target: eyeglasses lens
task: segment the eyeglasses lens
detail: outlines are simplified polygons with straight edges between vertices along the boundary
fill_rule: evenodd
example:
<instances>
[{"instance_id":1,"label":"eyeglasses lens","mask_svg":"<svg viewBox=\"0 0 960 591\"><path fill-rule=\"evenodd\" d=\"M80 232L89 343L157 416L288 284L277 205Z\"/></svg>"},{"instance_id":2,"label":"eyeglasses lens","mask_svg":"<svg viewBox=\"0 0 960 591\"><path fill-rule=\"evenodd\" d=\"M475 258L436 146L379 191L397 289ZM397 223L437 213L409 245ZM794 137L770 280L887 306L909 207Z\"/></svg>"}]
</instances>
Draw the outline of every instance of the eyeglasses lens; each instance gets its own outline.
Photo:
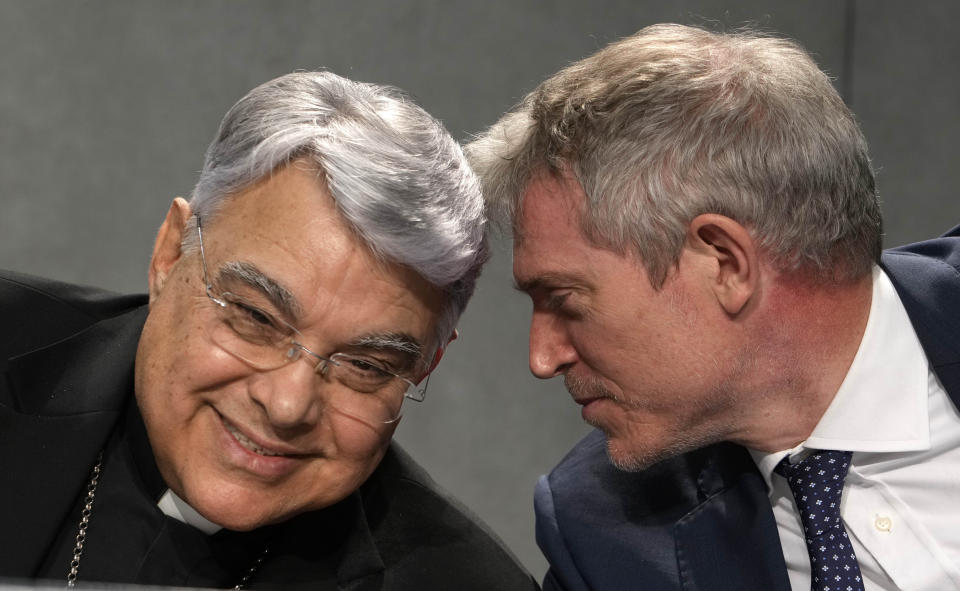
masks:
<instances>
[{"instance_id":1,"label":"eyeglasses lens","mask_svg":"<svg viewBox=\"0 0 960 591\"><path fill-rule=\"evenodd\" d=\"M318 397L340 412L374 427L398 421L408 384L403 380L383 371L370 360L337 353L329 359L318 359L306 353L295 339L297 333L265 314L225 294L223 298L225 306L215 305L215 317L208 322L208 335L212 342L231 355L260 371L274 370L304 357L306 362L314 366L317 376L314 382Z\"/></svg>"}]
</instances>

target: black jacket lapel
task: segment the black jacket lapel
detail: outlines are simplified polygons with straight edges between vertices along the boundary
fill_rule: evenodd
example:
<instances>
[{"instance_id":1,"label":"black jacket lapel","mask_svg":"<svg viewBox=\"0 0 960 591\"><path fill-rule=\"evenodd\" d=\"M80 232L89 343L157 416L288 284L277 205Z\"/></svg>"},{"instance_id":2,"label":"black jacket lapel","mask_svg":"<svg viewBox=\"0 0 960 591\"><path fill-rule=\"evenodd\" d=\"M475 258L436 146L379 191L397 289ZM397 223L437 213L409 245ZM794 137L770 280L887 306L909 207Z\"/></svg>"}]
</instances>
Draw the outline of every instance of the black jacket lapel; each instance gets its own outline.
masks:
<instances>
[{"instance_id":1,"label":"black jacket lapel","mask_svg":"<svg viewBox=\"0 0 960 591\"><path fill-rule=\"evenodd\" d=\"M87 330L56 344L10 360L6 380L0 380L0 388L11 388L0 400L14 400L15 408L0 404L0 463L10 476L0 488L0 504L20 510L5 511L0 530L0 571L7 575L28 577L32 575L68 513L81 493L97 454L104 445L126 401L133 392L133 371L136 349L146 312L145 307L99 323Z\"/></svg>"}]
</instances>

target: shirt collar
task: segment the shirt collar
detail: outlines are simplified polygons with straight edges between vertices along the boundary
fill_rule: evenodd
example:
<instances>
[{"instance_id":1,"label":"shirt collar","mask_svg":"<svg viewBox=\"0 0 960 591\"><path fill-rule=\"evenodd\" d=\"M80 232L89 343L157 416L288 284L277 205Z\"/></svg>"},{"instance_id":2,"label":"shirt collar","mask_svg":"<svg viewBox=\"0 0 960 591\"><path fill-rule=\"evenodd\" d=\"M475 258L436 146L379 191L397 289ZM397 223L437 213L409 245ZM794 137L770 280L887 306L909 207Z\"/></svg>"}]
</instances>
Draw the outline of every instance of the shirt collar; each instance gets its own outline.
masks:
<instances>
[{"instance_id":1,"label":"shirt collar","mask_svg":"<svg viewBox=\"0 0 960 591\"><path fill-rule=\"evenodd\" d=\"M792 449L769 453L749 450L769 488L771 475L775 467L784 456L793 456L811 449L828 449L861 452L897 452L929 449L928 386L929 372L928 363L905 309L890 280L879 267L874 267L872 299L868 321L858 350L845 378L831 403L807 440Z\"/></svg>"},{"instance_id":2,"label":"shirt collar","mask_svg":"<svg viewBox=\"0 0 960 591\"><path fill-rule=\"evenodd\" d=\"M177 520L194 527L206 534L211 535L222 529L222 527L208 520L201 515L182 499L171 490L167 489L157 504L164 514Z\"/></svg>"}]
</instances>

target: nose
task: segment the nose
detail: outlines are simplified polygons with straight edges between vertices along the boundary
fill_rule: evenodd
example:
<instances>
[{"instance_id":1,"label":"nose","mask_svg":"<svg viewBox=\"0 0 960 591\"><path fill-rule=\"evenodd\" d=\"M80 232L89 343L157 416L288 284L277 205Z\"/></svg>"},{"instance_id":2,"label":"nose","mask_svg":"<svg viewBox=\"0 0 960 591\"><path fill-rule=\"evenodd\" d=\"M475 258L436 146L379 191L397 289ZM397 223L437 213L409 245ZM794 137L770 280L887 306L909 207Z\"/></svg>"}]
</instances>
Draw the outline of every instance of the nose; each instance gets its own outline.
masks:
<instances>
[{"instance_id":1,"label":"nose","mask_svg":"<svg viewBox=\"0 0 960 591\"><path fill-rule=\"evenodd\" d=\"M298 360L275 370L259 373L250 387L251 397L262 409L271 426L280 431L287 431L312 428L318 420L320 413L316 381L317 377L311 365Z\"/></svg>"},{"instance_id":2,"label":"nose","mask_svg":"<svg viewBox=\"0 0 960 591\"><path fill-rule=\"evenodd\" d=\"M532 315L529 342L529 364L531 372L538 378L547 379L563 374L577 360L577 351L570 342L565 329L560 321L553 314L535 309Z\"/></svg>"}]
</instances>

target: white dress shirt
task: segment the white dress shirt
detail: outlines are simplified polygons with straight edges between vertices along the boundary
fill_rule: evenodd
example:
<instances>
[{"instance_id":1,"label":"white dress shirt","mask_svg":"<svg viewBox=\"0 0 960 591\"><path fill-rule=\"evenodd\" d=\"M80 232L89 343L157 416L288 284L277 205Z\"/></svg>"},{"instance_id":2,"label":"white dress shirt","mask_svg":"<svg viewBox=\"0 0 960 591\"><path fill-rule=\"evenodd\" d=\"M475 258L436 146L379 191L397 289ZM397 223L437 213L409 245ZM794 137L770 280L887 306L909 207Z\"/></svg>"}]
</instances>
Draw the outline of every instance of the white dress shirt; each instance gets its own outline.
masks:
<instances>
[{"instance_id":1,"label":"white dress shirt","mask_svg":"<svg viewBox=\"0 0 960 591\"><path fill-rule=\"evenodd\" d=\"M813 448L855 451L843 491L841 515L860 564L866 590L937 591L960 589L960 415L931 369L904 308L890 280L878 267L873 274L873 295L868 322L857 355L831 404L807 440L792 449L769 454L750 450L767 484L792 587L796 591L810 590L810 562L797 509L786 479L772 472L783 456L804 456Z\"/></svg>"}]
</instances>

